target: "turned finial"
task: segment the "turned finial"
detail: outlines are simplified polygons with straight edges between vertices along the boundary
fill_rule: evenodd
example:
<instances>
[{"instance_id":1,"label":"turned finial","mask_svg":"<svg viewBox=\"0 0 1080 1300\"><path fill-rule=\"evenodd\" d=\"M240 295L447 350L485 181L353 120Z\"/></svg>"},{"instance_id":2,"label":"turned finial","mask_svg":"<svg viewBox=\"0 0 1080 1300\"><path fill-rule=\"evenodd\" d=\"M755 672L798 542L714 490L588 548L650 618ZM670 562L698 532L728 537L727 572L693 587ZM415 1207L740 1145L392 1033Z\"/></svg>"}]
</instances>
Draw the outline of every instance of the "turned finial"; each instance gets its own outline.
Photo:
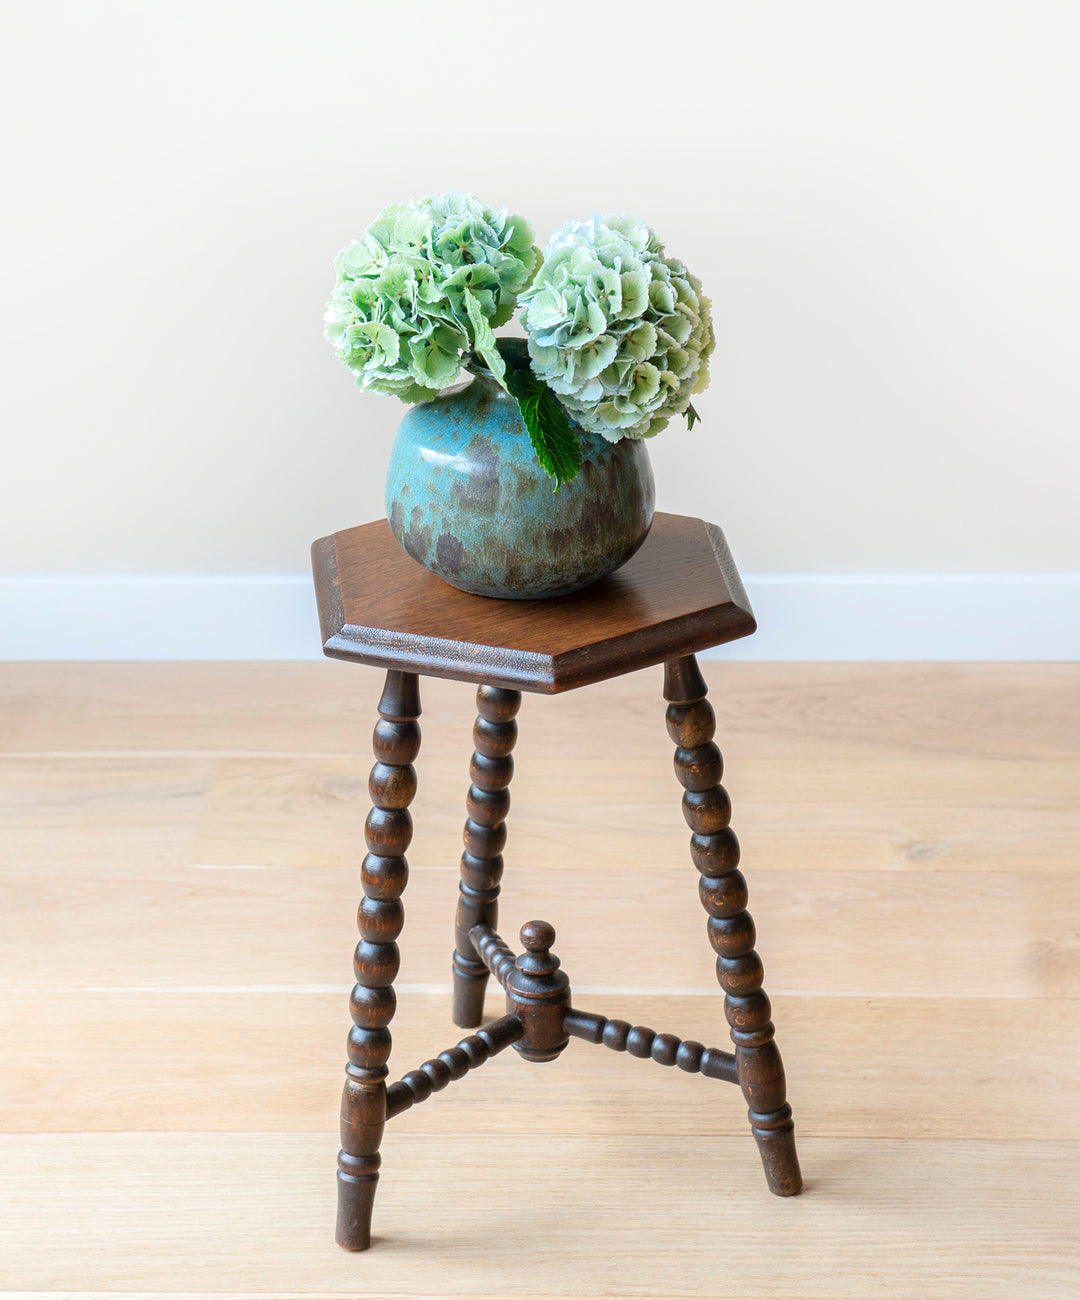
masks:
<instances>
[{"instance_id":1,"label":"turned finial","mask_svg":"<svg viewBox=\"0 0 1080 1300\"><path fill-rule=\"evenodd\" d=\"M556 933L554 927L545 921L533 920L523 925L520 931L520 939L526 951L516 958L516 965L518 970L529 975L542 978L553 975L559 968L561 964L559 960L550 950L555 941Z\"/></svg>"},{"instance_id":2,"label":"turned finial","mask_svg":"<svg viewBox=\"0 0 1080 1300\"><path fill-rule=\"evenodd\" d=\"M524 923L520 931L520 938L523 945L529 952L536 953L548 952L554 944L556 937L556 932L552 924L539 920L535 920Z\"/></svg>"},{"instance_id":3,"label":"turned finial","mask_svg":"<svg viewBox=\"0 0 1080 1300\"><path fill-rule=\"evenodd\" d=\"M568 1037L563 1025L564 1012L569 1006L570 996L569 979L560 969L560 961L550 950L556 938L555 928L545 921L535 920L526 923L520 930L520 939L525 951L518 955L506 973L507 1011L520 1019L524 1027L523 1038L513 1046L526 1060L545 1061L554 1059L567 1045Z\"/></svg>"}]
</instances>

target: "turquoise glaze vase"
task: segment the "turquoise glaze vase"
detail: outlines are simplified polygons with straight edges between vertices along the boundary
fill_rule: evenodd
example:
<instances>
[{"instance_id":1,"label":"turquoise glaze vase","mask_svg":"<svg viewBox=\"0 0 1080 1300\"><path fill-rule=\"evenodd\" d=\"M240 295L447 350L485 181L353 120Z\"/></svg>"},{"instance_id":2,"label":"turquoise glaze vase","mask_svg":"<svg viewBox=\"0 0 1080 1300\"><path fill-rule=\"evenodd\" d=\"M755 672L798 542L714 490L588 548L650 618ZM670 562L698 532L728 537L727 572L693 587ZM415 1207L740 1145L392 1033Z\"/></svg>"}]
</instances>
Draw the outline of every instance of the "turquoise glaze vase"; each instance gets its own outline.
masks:
<instances>
[{"instance_id":1,"label":"turquoise glaze vase","mask_svg":"<svg viewBox=\"0 0 1080 1300\"><path fill-rule=\"evenodd\" d=\"M599 435L580 431L583 458L580 473L557 491L537 460L515 400L490 379L480 376L412 409L403 418L392 449L386 487L386 510L393 534L409 556L452 585L477 595L519 599L550 597L578 590L613 572L633 555L648 534L654 511L654 481L644 442L630 438L614 444Z\"/></svg>"}]
</instances>

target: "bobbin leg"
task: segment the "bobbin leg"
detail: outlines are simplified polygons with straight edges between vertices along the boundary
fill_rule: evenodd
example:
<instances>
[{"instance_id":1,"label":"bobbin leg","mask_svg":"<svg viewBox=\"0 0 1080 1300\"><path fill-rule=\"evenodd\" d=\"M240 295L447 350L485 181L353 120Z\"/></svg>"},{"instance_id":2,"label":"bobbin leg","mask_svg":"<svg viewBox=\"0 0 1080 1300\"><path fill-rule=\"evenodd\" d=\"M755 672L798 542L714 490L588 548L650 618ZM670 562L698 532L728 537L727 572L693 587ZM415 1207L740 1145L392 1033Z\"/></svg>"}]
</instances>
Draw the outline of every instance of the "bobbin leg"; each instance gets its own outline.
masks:
<instances>
[{"instance_id":1,"label":"bobbin leg","mask_svg":"<svg viewBox=\"0 0 1080 1300\"><path fill-rule=\"evenodd\" d=\"M412 765L420 746L418 677L414 674L392 670L387 673L373 738L375 761L368 783L373 806L365 826L367 852L362 865L363 898L358 914L360 940L354 955L355 986L349 1002L354 1026L348 1037L348 1062L341 1109L341 1145L338 1161L338 1212L336 1241L347 1250L364 1250L370 1245L370 1222L380 1163L379 1149L387 1116L386 1087L391 1041L389 1027L396 1005L393 983L399 968L398 938L405 915L400 897L409 878L405 852L412 836L412 820L407 808L416 791L416 773Z\"/></svg>"},{"instance_id":2,"label":"bobbin leg","mask_svg":"<svg viewBox=\"0 0 1080 1300\"><path fill-rule=\"evenodd\" d=\"M762 988L763 966L754 949L755 928L747 907L747 889L739 865L739 844L729 825L731 803L722 785L723 759L712 739L715 729L714 711L706 699L707 687L693 655L666 663L664 693L668 701L667 728L677 747L674 760L676 774L684 789L683 812L691 831L691 857L701 874L700 895L708 916L708 934L717 956L717 977L725 993L725 1011L735 1048L738 1080L749 1107L749 1118L771 1192L782 1197L799 1193L802 1183L795 1146L791 1107L786 1103L784 1070L774 1038L770 1001Z\"/></svg>"},{"instance_id":3,"label":"bobbin leg","mask_svg":"<svg viewBox=\"0 0 1080 1300\"><path fill-rule=\"evenodd\" d=\"M514 771L511 753L517 737L516 715L521 703L521 692L482 684L477 691L478 716L474 727L474 752L470 766L471 783L467 796L467 818L464 828L464 850L460 865L461 876L456 918L456 945L452 961L453 977L453 1021L458 1027L469 1028L481 1025L488 969L479 958L469 933L475 925L496 928L503 861L502 854L507 834L505 821L510 805L509 785Z\"/></svg>"}]
</instances>

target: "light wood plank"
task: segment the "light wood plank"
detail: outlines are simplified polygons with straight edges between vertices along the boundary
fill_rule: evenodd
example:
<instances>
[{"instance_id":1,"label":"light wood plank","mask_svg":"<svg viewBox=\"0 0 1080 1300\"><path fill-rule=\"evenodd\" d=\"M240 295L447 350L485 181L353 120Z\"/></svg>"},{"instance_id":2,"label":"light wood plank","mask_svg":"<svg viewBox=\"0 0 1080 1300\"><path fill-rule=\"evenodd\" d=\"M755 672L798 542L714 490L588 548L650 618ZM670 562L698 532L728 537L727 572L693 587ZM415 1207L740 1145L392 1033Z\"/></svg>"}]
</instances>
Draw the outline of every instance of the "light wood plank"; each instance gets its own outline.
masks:
<instances>
[{"instance_id":1,"label":"light wood plank","mask_svg":"<svg viewBox=\"0 0 1080 1300\"><path fill-rule=\"evenodd\" d=\"M330 1131L336 1121L348 1021L345 994L153 996L89 994L62 1000L45 995L0 998L0 1016L16 1054L0 1076L0 1130L25 1132L126 1130ZM949 1000L946 1013L931 1016L922 1000L773 998L799 1135L891 1138L970 1137L1039 1140L1080 1139L1080 1000L1045 1000L1037 1003ZM524 1115L537 1134L748 1135L744 1102L736 1088L574 1040L560 1059L537 1069L510 1052L393 1121L406 1134L520 1133ZM720 998L608 995L581 997L581 1006L731 1050ZM457 1042L463 1034L449 1023L449 996L403 995L394 1024L393 1078ZM492 996L488 1014L502 1014L501 998Z\"/></svg>"},{"instance_id":2,"label":"light wood plank","mask_svg":"<svg viewBox=\"0 0 1080 1300\"><path fill-rule=\"evenodd\" d=\"M747 756L766 756L799 748L821 757L923 756L1000 757L1017 761L1080 757L1080 664L783 664L704 662L725 743ZM95 752L103 750L297 752L349 755L367 743L382 674L357 665L327 661L307 663L0 664L0 750L24 752ZM525 714L536 733L565 738L583 718L602 718L608 735L625 726L645 737L662 717L660 669L649 670L549 699L526 698ZM472 711L473 689L465 684L424 679L424 718L429 727L467 720Z\"/></svg>"},{"instance_id":3,"label":"light wood plank","mask_svg":"<svg viewBox=\"0 0 1080 1300\"><path fill-rule=\"evenodd\" d=\"M1043 871L1065 876L1075 870L1075 846L1080 838L1080 760L1021 764L999 759L892 758L879 764L858 759L817 759L807 753L777 758L735 759L727 748L725 783L733 802L733 821L750 871L777 869L895 871ZM647 753L616 745L617 762L605 761L598 745L553 760L550 752L528 763L525 745L519 743L508 852L528 866L570 858L622 872L677 860L685 850L679 790L672 773L670 750L658 736ZM453 824L455 803L429 790L416 800L418 833L427 803L435 820Z\"/></svg>"},{"instance_id":4,"label":"light wood plank","mask_svg":"<svg viewBox=\"0 0 1080 1300\"><path fill-rule=\"evenodd\" d=\"M371 755L359 751L355 757L0 756L0 816L7 859L29 865L149 861L288 866L349 866L360 852ZM893 759L879 764L789 757L728 763L727 783L734 802L734 822L751 869L855 870L1026 871L1072 874L1080 831L1080 759L1021 764L1000 760ZM618 763L605 762L604 747L595 741L568 753L525 734L518 746L508 857L523 867L575 859L622 873L685 860L687 838L666 735L652 736L650 744L617 746ZM465 722L459 732L421 754L412 861L454 863L459 853L470 734Z\"/></svg>"},{"instance_id":5,"label":"light wood plank","mask_svg":"<svg viewBox=\"0 0 1080 1300\"><path fill-rule=\"evenodd\" d=\"M0 990L201 987L241 988L345 985L356 940L355 913L361 893L356 869L158 868L0 869L7 907L0 911ZM987 998L1080 996L1080 878L1017 874L788 872L749 874L751 903L770 991L808 994ZM569 867L516 869L511 865L503 882L502 931L510 941L531 917L549 918L558 930L557 950L581 995L589 986L715 992L714 962L691 865L623 875L613 891L609 871ZM401 980L406 984L447 983L457 869L413 867L407 892Z\"/></svg>"},{"instance_id":6,"label":"light wood plank","mask_svg":"<svg viewBox=\"0 0 1080 1300\"><path fill-rule=\"evenodd\" d=\"M908 870L932 863L933 869L1073 872L1073 847L1080 838L1080 759L1022 765L1007 760L898 759L874 767L853 759L812 762L800 757L729 763L727 781L734 803L734 823L753 869ZM651 870L654 864L682 860L687 839L668 741L660 732L635 748L616 740L617 762L607 761L603 743L545 747L525 725L517 747L508 855L522 867L571 859L614 870ZM220 863L257 861L272 865L339 865L352 861L368 803L366 783L370 760L367 755L353 760L226 759L218 762L197 830L197 859ZM414 861L456 861L459 847L469 746L465 729L451 744L425 748L418 764L420 787L414 803Z\"/></svg>"},{"instance_id":7,"label":"light wood plank","mask_svg":"<svg viewBox=\"0 0 1080 1300\"><path fill-rule=\"evenodd\" d=\"M1080 834L1080 669L1075 665L707 665L809 1188L795 1203L768 1198L737 1090L577 1043L539 1074L509 1053L391 1124L371 1254L352 1258L331 1245L336 1114L377 672L329 665L0 665L0 1085L0 1127L24 1131L0 1140L0 1283L5 1295L522 1295L619 1295L746 1297L1072 1296L1078 1291L1080 883L1073 868ZM722 1012L678 808L656 670L565 696L524 702L503 910L507 938L531 915L553 920L578 1005L726 1046ZM394 1073L456 1041L444 991L474 693L458 683L427 682Z\"/></svg>"},{"instance_id":8,"label":"light wood plank","mask_svg":"<svg viewBox=\"0 0 1080 1300\"><path fill-rule=\"evenodd\" d=\"M152 862L165 870L193 860L199 809L212 780L213 760L142 757L138 759L52 757L32 759L0 759L0 863L48 872L55 866L125 865Z\"/></svg>"},{"instance_id":9,"label":"light wood plank","mask_svg":"<svg viewBox=\"0 0 1080 1300\"><path fill-rule=\"evenodd\" d=\"M376 1210L374 1249L358 1258L332 1245L334 1135L227 1134L37 1135L0 1140L7 1180L0 1221L0 1279L11 1289L100 1287L105 1290L319 1291L327 1295L481 1295L508 1291L598 1295L617 1288L639 1295L799 1297L810 1300L888 1295L990 1300L1027 1294L1049 1300L1076 1294L1078 1143L921 1142L806 1139L802 1150L808 1193L786 1201L768 1196L752 1142L735 1138L508 1137L485 1145L470 1137L414 1137L399 1130L389 1133Z\"/></svg>"}]
</instances>

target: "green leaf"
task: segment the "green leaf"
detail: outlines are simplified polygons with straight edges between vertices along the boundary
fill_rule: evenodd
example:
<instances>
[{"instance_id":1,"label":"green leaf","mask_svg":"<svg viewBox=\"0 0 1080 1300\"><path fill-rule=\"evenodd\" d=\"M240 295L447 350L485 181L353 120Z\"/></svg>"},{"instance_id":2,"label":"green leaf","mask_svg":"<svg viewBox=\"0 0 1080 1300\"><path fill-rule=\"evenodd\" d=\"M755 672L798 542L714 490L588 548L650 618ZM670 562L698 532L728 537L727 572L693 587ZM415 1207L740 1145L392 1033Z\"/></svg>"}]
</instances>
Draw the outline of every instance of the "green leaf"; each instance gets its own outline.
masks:
<instances>
[{"instance_id":1,"label":"green leaf","mask_svg":"<svg viewBox=\"0 0 1080 1300\"><path fill-rule=\"evenodd\" d=\"M688 404L685 411L688 431L693 429L695 423L700 421L700 416L696 411L692 404Z\"/></svg>"},{"instance_id":2,"label":"green leaf","mask_svg":"<svg viewBox=\"0 0 1080 1300\"><path fill-rule=\"evenodd\" d=\"M531 360L526 340L519 337L509 337L505 336L497 338L497 347L507 366L512 369L531 369Z\"/></svg>"},{"instance_id":3,"label":"green leaf","mask_svg":"<svg viewBox=\"0 0 1080 1300\"><path fill-rule=\"evenodd\" d=\"M512 368L507 375L507 388L516 397L533 448L541 465L549 476L555 479L554 491L575 478L581 466L581 449L577 436L571 429L567 415L550 390L532 371L522 368Z\"/></svg>"},{"instance_id":4,"label":"green leaf","mask_svg":"<svg viewBox=\"0 0 1080 1300\"><path fill-rule=\"evenodd\" d=\"M496 338L474 295L466 290L464 297L464 301L470 324L472 328L474 349L487 366L495 380L508 392L505 374L505 364L496 344Z\"/></svg>"}]
</instances>

